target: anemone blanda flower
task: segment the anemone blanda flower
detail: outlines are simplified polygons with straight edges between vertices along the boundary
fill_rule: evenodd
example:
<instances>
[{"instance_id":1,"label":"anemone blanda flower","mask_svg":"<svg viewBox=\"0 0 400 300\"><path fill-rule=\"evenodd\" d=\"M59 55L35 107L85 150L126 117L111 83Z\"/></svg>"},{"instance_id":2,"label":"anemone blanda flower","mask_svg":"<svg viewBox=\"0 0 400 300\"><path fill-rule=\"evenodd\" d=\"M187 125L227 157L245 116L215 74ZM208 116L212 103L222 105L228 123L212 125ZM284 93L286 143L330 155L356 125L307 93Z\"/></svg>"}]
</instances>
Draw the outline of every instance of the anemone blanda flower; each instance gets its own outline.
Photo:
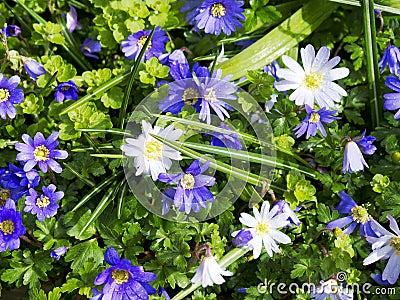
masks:
<instances>
[{"instance_id":1,"label":"anemone blanda flower","mask_svg":"<svg viewBox=\"0 0 400 300\"><path fill-rule=\"evenodd\" d=\"M234 238L232 242L235 247L241 247L248 246L249 241L253 238L252 234L251 234L250 230L246 229L241 229L243 230L233 232L232 235Z\"/></svg>"},{"instance_id":2,"label":"anemone blanda flower","mask_svg":"<svg viewBox=\"0 0 400 300\"><path fill-rule=\"evenodd\" d=\"M367 209L363 206L357 205L355 201L345 192L341 190L340 195L341 200L337 208L336 208L340 214L345 214L350 216L345 217L329 222L326 226L326 228L342 228L349 225L343 232L345 234L351 234L359 223L360 225L359 231L361 236L377 236L371 226L372 217L368 213Z\"/></svg>"},{"instance_id":3,"label":"anemone blanda flower","mask_svg":"<svg viewBox=\"0 0 400 300\"><path fill-rule=\"evenodd\" d=\"M288 215L288 219L289 223L288 226L290 226L293 224L297 226L298 226L302 223L301 222L295 213L295 211L293 211L288 203L284 200L279 200L275 202L272 208L274 208L276 205L278 208L276 215L283 213L285 213ZM301 208L295 208L296 211L300 209Z\"/></svg>"},{"instance_id":4,"label":"anemone blanda flower","mask_svg":"<svg viewBox=\"0 0 400 300\"><path fill-rule=\"evenodd\" d=\"M270 257L272 257L274 252L279 253L280 251L277 242L287 244L291 242L290 238L285 234L276 229L287 226L289 223L288 219L289 215L286 213L281 213L277 215L279 208L277 205L270 210L270 205L268 201L265 201L262 205L260 213L256 207L253 207L253 211L254 217L246 213L241 213L240 221L243 225L248 226L253 238L248 242L248 246L253 249L253 254L254 258L258 258L260 256L264 243L264 247Z\"/></svg>"},{"instance_id":5,"label":"anemone blanda flower","mask_svg":"<svg viewBox=\"0 0 400 300\"><path fill-rule=\"evenodd\" d=\"M68 248L64 246L60 246L62 247L59 247L51 251L50 256L54 259L59 260L61 257L62 256L67 252Z\"/></svg>"},{"instance_id":6,"label":"anemone blanda flower","mask_svg":"<svg viewBox=\"0 0 400 300\"><path fill-rule=\"evenodd\" d=\"M317 288L312 288L310 292L312 299L319 300L323 300L327 299L334 300L353 300L353 289L338 283L336 279L333 278L326 281L321 281L319 285L315 287Z\"/></svg>"},{"instance_id":7,"label":"anemone blanda flower","mask_svg":"<svg viewBox=\"0 0 400 300\"><path fill-rule=\"evenodd\" d=\"M24 94L23 90L17 88L20 82L20 78L16 75L13 76L9 79L5 78L0 72L0 117L5 120L7 117L11 118L15 118L16 114L16 109L13 105L22 103L24 100Z\"/></svg>"},{"instance_id":8,"label":"anemone blanda flower","mask_svg":"<svg viewBox=\"0 0 400 300\"><path fill-rule=\"evenodd\" d=\"M391 74L396 75L398 74L400 67L399 63L400 61L400 49L393 45L389 45L385 50L383 55L381 59L378 64L379 67L381 67L381 73L383 73L387 64Z\"/></svg>"},{"instance_id":9,"label":"anemone blanda flower","mask_svg":"<svg viewBox=\"0 0 400 300\"><path fill-rule=\"evenodd\" d=\"M385 85L394 91L396 91L394 93L390 93L384 94L384 100L385 98L384 107L387 110L398 110L395 114L393 118L397 120L400 119L400 81L397 77L393 76L388 76L385 81Z\"/></svg>"},{"instance_id":10,"label":"anemone blanda flower","mask_svg":"<svg viewBox=\"0 0 400 300\"><path fill-rule=\"evenodd\" d=\"M43 195L39 195L34 189L29 189L29 194L26 198L24 211L32 213L33 215L37 215L37 219L41 222L43 222L45 218L49 218L56 215L59 205L55 202L57 202L64 197L64 191L59 191L55 192L56 186L51 183L48 187L42 186Z\"/></svg>"},{"instance_id":11,"label":"anemone blanda flower","mask_svg":"<svg viewBox=\"0 0 400 300\"><path fill-rule=\"evenodd\" d=\"M92 53L100 52L102 48L100 42L94 40L94 37L90 37L90 38L85 39L83 43L81 44L80 49L83 54L84 55L91 58L99 59L99 56L98 56Z\"/></svg>"},{"instance_id":12,"label":"anemone blanda flower","mask_svg":"<svg viewBox=\"0 0 400 300\"><path fill-rule=\"evenodd\" d=\"M394 234L382 227L379 223L372 219L371 225L372 229L381 235L378 237L373 237L371 236L367 237L367 241L372 245L372 251L368 257L364 259L363 264L368 265L373 263L379 260L384 260L389 259L389 260L382 274L382 280L385 281L387 280L390 284L395 284L398 279L400 272L400 231L397 223L391 215L386 215L390 222L390 228L394 233Z\"/></svg>"},{"instance_id":13,"label":"anemone blanda flower","mask_svg":"<svg viewBox=\"0 0 400 300\"><path fill-rule=\"evenodd\" d=\"M179 151L173 149L151 136L153 134L167 140L174 141L179 139L183 132L179 129L174 129L173 125L163 128L156 126L153 128L151 124L143 120L142 122L143 133L139 135L137 139L130 138L126 138L126 143L121 148L126 156L135 157L134 161L134 165L136 169L136 176L143 174L151 174L153 180L156 181L160 173L165 173L172 165L172 160L181 160L182 157Z\"/></svg>"},{"instance_id":14,"label":"anemone blanda flower","mask_svg":"<svg viewBox=\"0 0 400 300\"><path fill-rule=\"evenodd\" d=\"M344 154L343 168L342 169L343 173L349 172L351 173L365 170L364 169L364 166L369 167L364 158L362 154L363 153L367 155L371 155L375 152L376 148L372 143L376 140L373 136L365 136L366 131L364 131L362 135L355 137L351 139L347 137L348 142L346 144Z\"/></svg>"},{"instance_id":15,"label":"anemone blanda flower","mask_svg":"<svg viewBox=\"0 0 400 300\"><path fill-rule=\"evenodd\" d=\"M142 30L128 36L127 39L121 42L122 50L128 60L134 59L136 60L139 55L151 32L150 30ZM169 39L164 30L163 31L159 25L155 29L153 36L143 56L142 60L146 59L147 60L153 57L159 57L163 53L165 49L165 45L169 40Z\"/></svg>"},{"instance_id":16,"label":"anemone blanda flower","mask_svg":"<svg viewBox=\"0 0 400 300\"><path fill-rule=\"evenodd\" d=\"M69 4L70 9L68 13L66 15L66 26L70 33L71 31L71 33L76 29L78 22L78 17L77 12L74 6L70 5Z\"/></svg>"},{"instance_id":17,"label":"anemone blanda flower","mask_svg":"<svg viewBox=\"0 0 400 300\"><path fill-rule=\"evenodd\" d=\"M238 138L238 136L234 131L230 134L219 132L214 132L211 139L210 143L212 146L216 146L240 150L243 148L242 144ZM222 124L217 128L221 128L227 130L232 131L232 129Z\"/></svg>"},{"instance_id":18,"label":"anemone blanda flower","mask_svg":"<svg viewBox=\"0 0 400 300\"><path fill-rule=\"evenodd\" d=\"M202 174L208 169L210 162L206 161L201 167L200 159L196 159L184 172L176 174L171 174L163 173L159 174L158 178L161 182L172 183L177 183L178 185L174 197L174 204L181 212L185 211L188 215L192 209L196 214L202 208L207 208L207 202L214 202L214 196L207 188L208 186L212 186L216 183L214 177Z\"/></svg>"},{"instance_id":19,"label":"anemone blanda flower","mask_svg":"<svg viewBox=\"0 0 400 300\"><path fill-rule=\"evenodd\" d=\"M295 101L296 105L303 105L307 104L313 109L315 100L319 107L330 107L334 106L335 102L340 102L340 96L347 96L347 92L341 87L333 81L346 77L349 73L348 68L340 68L332 69L340 62L340 57L336 56L329 60L330 52L329 47L321 47L316 55L313 45L307 45L306 48L302 48L300 51L303 63L303 67L290 57L285 55L282 58L283 63L290 69L281 68L277 70L277 77L285 79L275 83L275 88L279 91L287 91L292 89L296 90L290 95L289 99Z\"/></svg>"},{"instance_id":20,"label":"anemone blanda flower","mask_svg":"<svg viewBox=\"0 0 400 300\"><path fill-rule=\"evenodd\" d=\"M94 281L95 286L105 284L101 293L105 299L122 300L128 299L147 300L149 295L156 293L156 289L151 286L148 282L154 281L156 278L156 274L144 271L143 267L139 266L132 266L131 262L127 259L121 259L115 249L111 247L108 247L104 255L105 261L111 266L97 276Z\"/></svg>"},{"instance_id":21,"label":"anemone blanda flower","mask_svg":"<svg viewBox=\"0 0 400 300\"><path fill-rule=\"evenodd\" d=\"M6 35L8 37L16 37L20 35L21 34L21 30L19 26L15 25L9 25L2 29L2 33Z\"/></svg>"},{"instance_id":22,"label":"anemone blanda flower","mask_svg":"<svg viewBox=\"0 0 400 300\"><path fill-rule=\"evenodd\" d=\"M24 61L24 67L29 76L35 81L36 81L38 76L45 74L46 72L43 65L35 60L30 58Z\"/></svg>"},{"instance_id":23,"label":"anemone blanda flower","mask_svg":"<svg viewBox=\"0 0 400 300\"><path fill-rule=\"evenodd\" d=\"M241 21L245 20L244 11L242 7L244 3L243 1L229 0L206 0L197 8L197 13L194 20L195 27L199 29L204 29L205 32L210 34L219 35L223 32L227 35L229 35L233 32L235 32L237 27L242 27Z\"/></svg>"},{"instance_id":24,"label":"anemone blanda flower","mask_svg":"<svg viewBox=\"0 0 400 300\"><path fill-rule=\"evenodd\" d=\"M16 209L14 201L10 200L5 203L4 207L0 207L0 252L4 252L8 249L13 250L18 249L20 245L20 236L25 234L26 230L22 223L22 216Z\"/></svg>"},{"instance_id":25,"label":"anemone blanda flower","mask_svg":"<svg viewBox=\"0 0 400 300\"><path fill-rule=\"evenodd\" d=\"M377 148L372 144L376 139L375 137L371 136L366 136L366 130L364 130L363 134L352 139L355 141L359 147L362 153L366 154L367 155L373 155Z\"/></svg>"},{"instance_id":26,"label":"anemone blanda flower","mask_svg":"<svg viewBox=\"0 0 400 300\"><path fill-rule=\"evenodd\" d=\"M162 203L162 215L164 215L168 213L170 209L170 207L173 202L174 197L176 192L176 190L171 187L167 187L163 192L163 197L161 201Z\"/></svg>"},{"instance_id":27,"label":"anemone blanda flower","mask_svg":"<svg viewBox=\"0 0 400 300\"><path fill-rule=\"evenodd\" d=\"M23 170L26 172L29 171L38 164L41 171L45 173L50 169L57 173L62 173L62 168L59 163L54 160L57 159L64 159L68 157L67 151L63 150L59 150L55 149L59 143L57 140L59 133L57 132L52 133L46 140L41 132L37 132L33 139L29 135L25 134L22 135L22 139L25 143L16 143L14 148L22 153L17 154L16 160L25 162Z\"/></svg>"},{"instance_id":28,"label":"anemone blanda flower","mask_svg":"<svg viewBox=\"0 0 400 300\"><path fill-rule=\"evenodd\" d=\"M371 278L376 282L381 285L388 286L389 286L389 282L387 280L383 280L382 278L382 274L371 274Z\"/></svg>"},{"instance_id":29,"label":"anemone blanda flower","mask_svg":"<svg viewBox=\"0 0 400 300\"><path fill-rule=\"evenodd\" d=\"M184 3L185 4L180 7L180 12L183 13L187 13L185 20L189 22L189 24L193 25L195 21L195 18L198 13L198 9L199 7L203 2L203 0L183 0L179 1Z\"/></svg>"},{"instance_id":30,"label":"anemone blanda flower","mask_svg":"<svg viewBox=\"0 0 400 300\"><path fill-rule=\"evenodd\" d=\"M190 69L189 64L185 56L183 51L179 49L178 49L171 52L173 53L164 54L159 57L160 62L165 65L167 65L170 69L169 73L174 80L179 80L190 77Z\"/></svg>"},{"instance_id":31,"label":"anemone blanda flower","mask_svg":"<svg viewBox=\"0 0 400 300\"><path fill-rule=\"evenodd\" d=\"M78 99L78 89L76 85L72 80L68 80L67 82L63 82L58 85L54 90L55 91L54 95L56 103L57 102L62 102L67 99L76 100Z\"/></svg>"},{"instance_id":32,"label":"anemone blanda flower","mask_svg":"<svg viewBox=\"0 0 400 300\"><path fill-rule=\"evenodd\" d=\"M308 115L302 122L293 129L293 131L297 130L296 134L296 138L300 137L306 133L306 140L311 136L315 136L319 130L323 136L326 137L326 132L324 127L322 123L328 124L341 118L332 116L337 113L337 110L332 111L328 110L324 107L317 111L313 109L308 105L306 103L305 108Z\"/></svg>"},{"instance_id":33,"label":"anemone blanda flower","mask_svg":"<svg viewBox=\"0 0 400 300\"><path fill-rule=\"evenodd\" d=\"M269 65L265 66L263 69L264 72L271 75L277 80L279 80L279 77L277 75L277 70L278 70L282 67L280 67L278 62L274 61Z\"/></svg>"}]
</instances>

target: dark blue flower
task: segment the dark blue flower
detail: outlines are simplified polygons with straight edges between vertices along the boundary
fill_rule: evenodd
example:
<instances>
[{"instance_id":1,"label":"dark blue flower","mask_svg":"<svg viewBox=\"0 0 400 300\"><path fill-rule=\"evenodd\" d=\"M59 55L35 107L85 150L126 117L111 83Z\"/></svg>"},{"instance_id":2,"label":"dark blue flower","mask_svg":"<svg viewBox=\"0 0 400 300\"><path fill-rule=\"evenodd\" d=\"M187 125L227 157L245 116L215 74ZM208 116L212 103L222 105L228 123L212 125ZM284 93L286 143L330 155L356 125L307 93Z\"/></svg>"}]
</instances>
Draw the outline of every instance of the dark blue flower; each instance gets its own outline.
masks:
<instances>
[{"instance_id":1,"label":"dark blue flower","mask_svg":"<svg viewBox=\"0 0 400 300\"><path fill-rule=\"evenodd\" d=\"M167 65L170 69L169 73L174 80L180 80L182 79L191 77L189 64L182 50L178 49L169 54L164 54L159 57L160 62L165 65Z\"/></svg>"},{"instance_id":2,"label":"dark blue flower","mask_svg":"<svg viewBox=\"0 0 400 300\"><path fill-rule=\"evenodd\" d=\"M383 280L382 275L383 274L371 274L371 278L376 282L381 285L387 286L391 285L390 284L388 280Z\"/></svg>"},{"instance_id":3,"label":"dark blue flower","mask_svg":"<svg viewBox=\"0 0 400 300\"><path fill-rule=\"evenodd\" d=\"M235 32L237 27L242 27L242 24L238 21L246 19L243 13L245 9L241 8L244 3L243 1L227 0L206 0L197 8L197 13L194 20L195 26L199 29L204 29L206 33L220 35L221 31L228 35L229 35L233 32Z\"/></svg>"},{"instance_id":4,"label":"dark blue flower","mask_svg":"<svg viewBox=\"0 0 400 300\"><path fill-rule=\"evenodd\" d=\"M2 29L2 33L6 35L8 37L16 37L20 35L21 33L21 28L16 25L9 25Z\"/></svg>"},{"instance_id":5,"label":"dark blue flower","mask_svg":"<svg viewBox=\"0 0 400 300\"><path fill-rule=\"evenodd\" d=\"M80 49L83 54L84 55L91 58L99 59L99 56L98 56L92 53L100 52L102 49L102 48L99 41L94 40L94 37L90 37L90 38L85 39L83 43L81 44Z\"/></svg>"},{"instance_id":6,"label":"dark blue flower","mask_svg":"<svg viewBox=\"0 0 400 300\"><path fill-rule=\"evenodd\" d=\"M127 39L121 42L122 50L128 60L134 59L136 60L139 55L151 32L151 30L142 30L138 32L130 35L129 35ZM163 53L165 49L165 44L170 40L163 29L162 31L160 26L156 26L153 36L143 56L142 61L145 59L147 60L153 57L159 57Z\"/></svg>"},{"instance_id":7,"label":"dark blue flower","mask_svg":"<svg viewBox=\"0 0 400 300\"><path fill-rule=\"evenodd\" d=\"M159 297L160 296L163 295L165 300L169 300L171 299L167 292L164 288L160 287L159 288L157 293Z\"/></svg>"},{"instance_id":8,"label":"dark blue flower","mask_svg":"<svg viewBox=\"0 0 400 300\"><path fill-rule=\"evenodd\" d=\"M61 257L62 256L67 252L67 247L63 246L62 246L60 247L59 247L51 251L50 256L54 259L59 260Z\"/></svg>"},{"instance_id":9,"label":"dark blue flower","mask_svg":"<svg viewBox=\"0 0 400 300\"><path fill-rule=\"evenodd\" d=\"M337 110L331 111L326 109L326 107L321 108L319 111L316 111L312 108L306 104L305 108L308 115L302 122L293 129L293 131L297 130L296 134L296 138L300 137L306 133L306 140L311 136L316 136L318 129L325 138L326 136L326 132L322 123L328 124L336 120L340 119L340 117L333 117L333 115L337 113Z\"/></svg>"},{"instance_id":10,"label":"dark blue flower","mask_svg":"<svg viewBox=\"0 0 400 300\"><path fill-rule=\"evenodd\" d=\"M72 80L68 80L67 82L60 83L55 89L55 95L54 93L55 101L58 102L63 102L63 101L68 99L77 100L78 98L78 89L76 85Z\"/></svg>"},{"instance_id":11,"label":"dark blue flower","mask_svg":"<svg viewBox=\"0 0 400 300\"><path fill-rule=\"evenodd\" d=\"M399 63L400 61L400 49L393 45L389 45L386 49L381 59L378 64L379 67L381 67L381 73L383 73L386 67L386 65L388 65L390 73L394 74L392 75L397 75L399 71L400 67Z\"/></svg>"},{"instance_id":12,"label":"dark blue flower","mask_svg":"<svg viewBox=\"0 0 400 300\"><path fill-rule=\"evenodd\" d=\"M182 13L187 13L185 20L189 22L189 24L194 25L196 15L198 14L198 9L201 4L202 4L203 0L181 0L184 4L185 5L181 6L180 11Z\"/></svg>"},{"instance_id":13,"label":"dark blue flower","mask_svg":"<svg viewBox=\"0 0 400 300\"><path fill-rule=\"evenodd\" d=\"M264 72L271 75L276 79L274 80L279 80L279 77L277 75L277 70L281 69L278 63L279 62L274 61L269 65L265 66L263 69Z\"/></svg>"},{"instance_id":14,"label":"dark blue flower","mask_svg":"<svg viewBox=\"0 0 400 300\"><path fill-rule=\"evenodd\" d=\"M338 227L338 228L342 228L349 225L343 232L345 234L351 234L359 223L360 227L359 229L360 235L365 237L368 236L377 237L377 233L373 229L371 226L371 222L372 218L365 207L357 205L355 201L345 192L341 190L340 195L341 200L337 208L336 208L340 214L348 214L349 216L338 219L328 223L326 226L326 228L334 229Z\"/></svg>"},{"instance_id":15,"label":"dark blue flower","mask_svg":"<svg viewBox=\"0 0 400 300\"><path fill-rule=\"evenodd\" d=\"M8 249L13 250L18 249L20 245L20 241L19 237L25 234L26 230L22 223L22 216L19 212L15 210L15 205L14 201L10 200L3 206L5 207L0 207L0 252L4 252Z\"/></svg>"},{"instance_id":16,"label":"dark blue flower","mask_svg":"<svg viewBox=\"0 0 400 300\"><path fill-rule=\"evenodd\" d=\"M248 288L238 288L237 291L239 293L246 293Z\"/></svg>"},{"instance_id":17,"label":"dark blue flower","mask_svg":"<svg viewBox=\"0 0 400 300\"><path fill-rule=\"evenodd\" d=\"M60 191L55 192L56 186L51 183L48 187L42 186L43 194L39 196L37 192L33 189L29 189L29 194L26 198L25 203L26 205L23 211L32 213L33 215L37 215L37 219L41 222L43 222L45 218L49 218L56 215L59 206L56 202L64 197L64 192Z\"/></svg>"},{"instance_id":18,"label":"dark blue flower","mask_svg":"<svg viewBox=\"0 0 400 300\"><path fill-rule=\"evenodd\" d=\"M214 132L210 143L212 146L216 146L240 150L243 148L242 144L238 138L238 135L235 133L228 134L220 132ZM222 125L217 128L221 128L227 130L232 131L232 129L224 125Z\"/></svg>"},{"instance_id":19,"label":"dark blue flower","mask_svg":"<svg viewBox=\"0 0 400 300\"><path fill-rule=\"evenodd\" d=\"M16 75L13 76L9 79L5 78L0 72L0 117L5 120L7 117L11 118L15 118L16 114L16 109L13 105L22 103L24 100L24 94L22 90L17 88L20 82L20 78Z\"/></svg>"},{"instance_id":20,"label":"dark blue flower","mask_svg":"<svg viewBox=\"0 0 400 300\"><path fill-rule=\"evenodd\" d=\"M253 237L249 229L243 229L239 231L233 233L232 236L234 236L233 242L232 242L235 247L243 247L248 245L248 243Z\"/></svg>"},{"instance_id":21,"label":"dark blue flower","mask_svg":"<svg viewBox=\"0 0 400 300\"><path fill-rule=\"evenodd\" d=\"M70 33L71 31L71 33L76 29L78 22L78 17L77 12L74 6L70 5L69 4L70 10L66 16L66 26Z\"/></svg>"},{"instance_id":22,"label":"dark blue flower","mask_svg":"<svg viewBox=\"0 0 400 300\"><path fill-rule=\"evenodd\" d=\"M386 78L385 82L386 86L395 91L395 93L392 93L384 94L384 100L385 98L384 107L387 110L395 110L399 109L394 116L394 119L400 119L400 81L397 77L393 76L390 76Z\"/></svg>"},{"instance_id":23,"label":"dark blue flower","mask_svg":"<svg viewBox=\"0 0 400 300\"><path fill-rule=\"evenodd\" d=\"M163 197L161 201L162 203L162 215L164 215L168 213L171 205L173 202L176 190L170 187L167 187L163 192Z\"/></svg>"},{"instance_id":24,"label":"dark blue flower","mask_svg":"<svg viewBox=\"0 0 400 300\"><path fill-rule=\"evenodd\" d=\"M372 136L365 136L366 132L366 130L364 130L363 134L352 139L355 143L356 142L360 149L362 153L366 154L367 155L372 155L378 149L372 144L376 139L376 138Z\"/></svg>"},{"instance_id":25,"label":"dark blue flower","mask_svg":"<svg viewBox=\"0 0 400 300\"><path fill-rule=\"evenodd\" d=\"M208 169L210 162L206 161L202 167L198 158L189 167L185 172L177 174L171 174L163 173L159 174L158 179L162 182L171 183L173 182L178 184L174 198L174 204L181 212L185 211L188 215L192 209L196 214L202 208L207 208L207 202L214 202L214 196L206 187L215 185L215 177L201 174Z\"/></svg>"},{"instance_id":26,"label":"dark blue flower","mask_svg":"<svg viewBox=\"0 0 400 300\"><path fill-rule=\"evenodd\" d=\"M291 222L287 225L290 226L293 224L297 226L299 226L301 223L295 212L296 211L300 210L300 208L295 209L295 211L293 211L288 203L284 200L278 200L273 206L272 208L276 206L279 207L279 208L275 215L276 217L278 214L285 213L289 215L288 221Z\"/></svg>"},{"instance_id":27,"label":"dark blue flower","mask_svg":"<svg viewBox=\"0 0 400 300\"><path fill-rule=\"evenodd\" d=\"M141 266L132 266L130 261L127 259L121 259L115 249L109 246L106 251L104 257L106 262L111 265L111 266L97 276L93 283L96 285L100 285L105 284L101 293L104 297L104 299L121 300L131 299L144 300L149 299L148 295L156 293L156 290L147 283L156 280L156 274L149 272L145 272ZM101 299L101 295L96 295L97 299Z\"/></svg>"},{"instance_id":28,"label":"dark blue flower","mask_svg":"<svg viewBox=\"0 0 400 300\"><path fill-rule=\"evenodd\" d=\"M40 170L46 173L50 167L50 169L57 173L62 173L62 167L53 159L64 159L68 157L67 151L54 149L60 144L57 140L59 133L57 132L52 133L46 140L41 132L37 132L33 140L29 135L25 134L22 135L22 140L26 143L16 143L14 148L22 153L17 154L16 160L25 161L24 170L25 172L29 171L38 163Z\"/></svg>"},{"instance_id":29,"label":"dark blue flower","mask_svg":"<svg viewBox=\"0 0 400 300\"><path fill-rule=\"evenodd\" d=\"M24 67L29 76L35 81L36 81L38 76L45 74L46 72L43 65L33 59L29 59L24 62Z\"/></svg>"}]
</instances>

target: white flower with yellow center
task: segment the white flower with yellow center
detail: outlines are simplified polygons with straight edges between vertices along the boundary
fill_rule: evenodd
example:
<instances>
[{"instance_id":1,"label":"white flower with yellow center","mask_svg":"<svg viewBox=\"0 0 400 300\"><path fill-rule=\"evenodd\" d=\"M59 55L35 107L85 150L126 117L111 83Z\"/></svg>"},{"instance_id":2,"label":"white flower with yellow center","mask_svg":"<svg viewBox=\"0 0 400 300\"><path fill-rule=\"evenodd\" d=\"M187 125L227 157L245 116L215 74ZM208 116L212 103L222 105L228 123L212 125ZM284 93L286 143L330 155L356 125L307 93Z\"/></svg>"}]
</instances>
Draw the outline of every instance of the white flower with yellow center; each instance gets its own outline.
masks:
<instances>
[{"instance_id":1,"label":"white flower with yellow center","mask_svg":"<svg viewBox=\"0 0 400 300\"><path fill-rule=\"evenodd\" d=\"M153 128L151 124L145 121L142 121L143 134L140 134L137 139L130 138L126 138L126 143L121 148L125 155L131 157L135 157L134 161L134 165L136 169L136 176L143 174L151 174L153 181L157 180L159 173L165 173L172 165L172 160L181 160L182 158L180 152L167 146L150 135L153 134L170 141L176 141L182 135L182 131L178 129L174 129L173 125L163 128L156 126Z\"/></svg>"},{"instance_id":2,"label":"white flower with yellow center","mask_svg":"<svg viewBox=\"0 0 400 300\"><path fill-rule=\"evenodd\" d=\"M274 206L270 211L270 203L267 201L262 204L260 213L257 208L253 206L254 217L246 213L241 213L241 217L239 219L242 224L248 226L253 238L248 242L248 246L252 249L254 258L258 258L261 254L263 243L265 249L270 257L272 257L274 252L279 253L280 251L277 242L287 244L291 242L291 239L285 234L276 229L289 225L288 217L290 216L286 213L281 213L276 215L280 207Z\"/></svg>"},{"instance_id":3,"label":"white flower with yellow center","mask_svg":"<svg viewBox=\"0 0 400 300\"><path fill-rule=\"evenodd\" d=\"M313 45L307 45L306 48L302 48L300 52L303 64L303 67L293 59L287 55L282 56L282 61L288 68L281 68L277 70L277 77L285 79L274 84L278 91L286 91L294 89L295 91L290 95L289 99L295 101L296 105L303 105L307 104L313 109L315 100L320 108L325 107L329 108L334 106L336 102L340 102L341 96L347 96L347 92L341 87L332 81L344 78L349 75L349 69L345 67L333 69L340 61L340 57L336 56L329 60L330 52L329 47L321 47L316 55Z\"/></svg>"}]
</instances>

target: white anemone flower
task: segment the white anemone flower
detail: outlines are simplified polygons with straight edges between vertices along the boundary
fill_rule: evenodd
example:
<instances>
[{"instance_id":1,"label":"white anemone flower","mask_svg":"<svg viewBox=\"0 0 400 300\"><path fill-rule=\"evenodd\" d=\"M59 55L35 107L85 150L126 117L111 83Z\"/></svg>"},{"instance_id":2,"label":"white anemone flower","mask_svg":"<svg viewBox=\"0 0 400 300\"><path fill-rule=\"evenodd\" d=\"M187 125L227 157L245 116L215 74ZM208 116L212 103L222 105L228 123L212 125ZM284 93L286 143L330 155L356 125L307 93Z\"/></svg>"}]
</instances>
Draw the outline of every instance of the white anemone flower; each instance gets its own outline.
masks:
<instances>
[{"instance_id":1,"label":"white anemone flower","mask_svg":"<svg viewBox=\"0 0 400 300\"><path fill-rule=\"evenodd\" d=\"M288 68L281 68L277 70L277 77L285 79L275 83L275 88L279 91L286 91L294 89L295 91L290 95L289 99L295 101L296 105L303 105L307 104L313 109L315 100L320 108L325 107L329 108L334 106L336 102L340 102L341 96L347 96L347 92L341 87L332 81L344 78L349 75L349 69L344 67L333 69L340 61L340 57L336 56L329 60L330 52L329 47L321 47L316 55L313 45L307 45L306 48L302 48L300 52L303 64L303 67L293 59L287 55L282 56L282 61Z\"/></svg>"},{"instance_id":2,"label":"white anemone flower","mask_svg":"<svg viewBox=\"0 0 400 300\"><path fill-rule=\"evenodd\" d=\"M270 211L270 205L268 201L265 201L262 205L260 213L255 206L253 209L254 217L246 213L241 213L241 217L239 219L242 224L248 226L253 238L248 242L248 246L252 249L254 258L258 258L261 254L263 243L265 249L270 257L272 257L274 252L279 253L280 251L277 242L287 244L291 242L290 237L276 229L287 226L290 223L288 219L289 215L286 213L281 213L276 215L280 207L274 206Z\"/></svg>"},{"instance_id":3,"label":"white anemone flower","mask_svg":"<svg viewBox=\"0 0 400 300\"><path fill-rule=\"evenodd\" d=\"M173 149L150 135L153 134L170 141L175 141L180 138L183 132L179 129L174 129L173 125L163 128L156 126L153 128L151 124L143 120L142 122L143 133L139 135L137 139L130 138L126 138L126 143L121 148L126 156L135 157L134 161L134 165L136 169L136 176L143 174L151 174L153 180L156 181L160 173L166 173L166 170L169 170L172 165L172 160L181 160L182 157L179 151Z\"/></svg>"},{"instance_id":4,"label":"white anemone flower","mask_svg":"<svg viewBox=\"0 0 400 300\"><path fill-rule=\"evenodd\" d=\"M199 267L196 271L195 276L191 280L192 283L197 284L201 284L203 288L208 286L212 286L215 282L215 284L221 284L225 282L225 279L221 276L231 276L234 274L231 272L221 268L218 263L215 259L211 254L206 254L201 263Z\"/></svg>"}]
</instances>

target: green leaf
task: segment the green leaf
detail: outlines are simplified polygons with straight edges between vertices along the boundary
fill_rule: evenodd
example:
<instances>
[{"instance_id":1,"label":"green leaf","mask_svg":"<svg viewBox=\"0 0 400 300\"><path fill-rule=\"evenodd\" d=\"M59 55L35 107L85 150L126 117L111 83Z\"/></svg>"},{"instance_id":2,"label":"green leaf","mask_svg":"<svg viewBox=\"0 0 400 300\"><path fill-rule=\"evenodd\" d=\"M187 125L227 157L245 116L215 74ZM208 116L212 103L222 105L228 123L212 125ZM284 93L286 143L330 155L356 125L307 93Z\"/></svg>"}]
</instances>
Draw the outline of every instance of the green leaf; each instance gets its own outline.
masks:
<instances>
[{"instance_id":1,"label":"green leaf","mask_svg":"<svg viewBox=\"0 0 400 300\"><path fill-rule=\"evenodd\" d=\"M99 248L96 238L88 241L80 243L70 248L65 257L65 262L71 262L71 269L78 269L83 266L85 262L92 261L95 267L99 266L103 261L103 251Z\"/></svg>"},{"instance_id":2,"label":"green leaf","mask_svg":"<svg viewBox=\"0 0 400 300\"><path fill-rule=\"evenodd\" d=\"M95 234L96 233L96 229L93 223L86 225L88 224L92 214L91 210L89 209L81 216L76 224L71 228L67 231L67 234L74 237L79 240L84 240L89 238ZM86 227L85 231L82 229Z\"/></svg>"},{"instance_id":3,"label":"green leaf","mask_svg":"<svg viewBox=\"0 0 400 300\"><path fill-rule=\"evenodd\" d=\"M106 108L110 107L113 109L118 109L122 106L123 96L123 91L121 88L117 87L113 87L106 93L101 97L101 100Z\"/></svg>"}]
</instances>

